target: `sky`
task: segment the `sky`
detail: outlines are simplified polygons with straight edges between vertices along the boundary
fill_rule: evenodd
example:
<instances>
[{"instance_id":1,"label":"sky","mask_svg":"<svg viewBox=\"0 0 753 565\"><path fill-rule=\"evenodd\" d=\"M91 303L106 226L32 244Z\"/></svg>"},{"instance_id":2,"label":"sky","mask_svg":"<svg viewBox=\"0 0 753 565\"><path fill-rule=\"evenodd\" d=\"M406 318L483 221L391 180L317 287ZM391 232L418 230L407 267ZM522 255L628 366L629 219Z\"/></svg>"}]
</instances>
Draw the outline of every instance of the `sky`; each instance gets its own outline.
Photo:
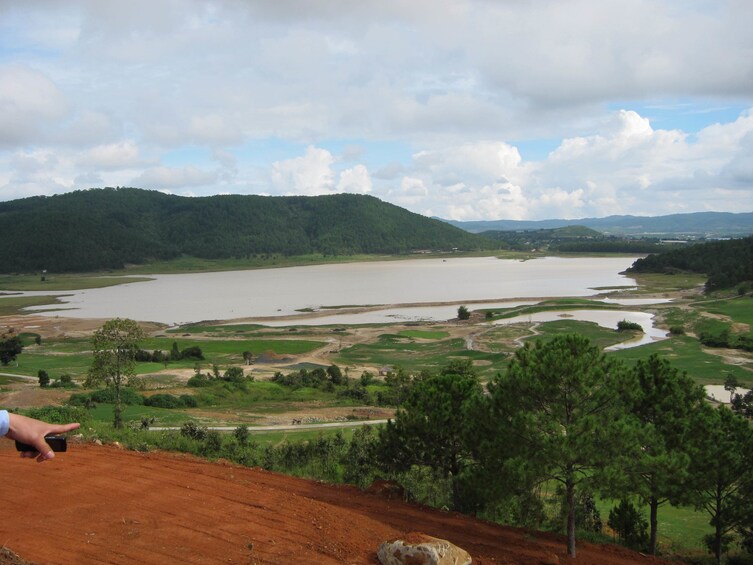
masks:
<instances>
[{"instance_id":1,"label":"sky","mask_svg":"<svg viewBox=\"0 0 753 565\"><path fill-rule=\"evenodd\" d=\"M1 0L0 5L0 201L106 186L130 186L195 197L219 194L314 195L345 193L368 194L420 214L456 220L583 218L623 214L651 216L702 211L752 212L753 200L753 0L159 0L104 1L100 0Z\"/></svg>"}]
</instances>

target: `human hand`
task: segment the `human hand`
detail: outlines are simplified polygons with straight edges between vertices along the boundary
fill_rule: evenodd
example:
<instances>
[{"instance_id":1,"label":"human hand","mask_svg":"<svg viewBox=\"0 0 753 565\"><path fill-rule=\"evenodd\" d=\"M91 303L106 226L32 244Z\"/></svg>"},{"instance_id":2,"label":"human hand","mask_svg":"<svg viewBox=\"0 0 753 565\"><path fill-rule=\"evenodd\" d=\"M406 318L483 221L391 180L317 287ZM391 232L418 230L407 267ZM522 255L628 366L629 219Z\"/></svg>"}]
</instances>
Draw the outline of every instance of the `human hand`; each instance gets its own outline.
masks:
<instances>
[{"instance_id":1,"label":"human hand","mask_svg":"<svg viewBox=\"0 0 753 565\"><path fill-rule=\"evenodd\" d=\"M5 437L16 440L34 447L37 451L29 451L21 452L21 457L32 458L36 457L38 463L55 457L54 453L44 438L48 435L65 433L79 428L80 423L60 424L52 424L17 414L11 413L9 416L9 430Z\"/></svg>"}]
</instances>

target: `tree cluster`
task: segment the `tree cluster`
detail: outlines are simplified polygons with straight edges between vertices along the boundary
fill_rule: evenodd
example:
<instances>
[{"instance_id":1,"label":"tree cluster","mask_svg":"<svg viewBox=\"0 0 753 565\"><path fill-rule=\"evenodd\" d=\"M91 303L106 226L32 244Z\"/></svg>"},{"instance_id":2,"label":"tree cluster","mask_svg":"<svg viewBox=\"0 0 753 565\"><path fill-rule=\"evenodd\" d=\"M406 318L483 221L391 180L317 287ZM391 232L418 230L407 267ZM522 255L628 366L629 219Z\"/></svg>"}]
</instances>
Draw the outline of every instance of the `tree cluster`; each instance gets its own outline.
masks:
<instances>
[{"instance_id":1,"label":"tree cluster","mask_svg":"<svg viewBox=\"0 0 753 565\"><path fill-rule=\"evenodd\" d=\"M753 333L739 333L735 332L729 327L708 327L698 331L698 338L700 342L708 347L714 347L734 349L739 349L753 353Z\"/></svg>"},{"instance_id":2,"label":"tree cluster","mask_svg":"<svg viewBox=\"0 0 753 565\"><path fill-rule=\"evenodd\" d=\"M17 356L22 352L23 346L20 338L13 328L9 328L1 333L0 334L0 364L6 366L10 363L15 360Z\"/></svg>"},{"instance_id":3,"label":"tree cluster","mask_svg":"<svg viewBox=\"0 0 753 565\"><path fill-rule=\"evenodd\" d=\"M650 255L635 262L629 271L639 273L661 273L694 272L708 275L706 286L707 292L734 287L742 283L753 281L753 237L697 244L678 249Z\"/></svg>"},{"instance_id":4,"label":"tree cluster","mask_svg":"<svg viewBox=\"0 0 753 565\"><path fill-rule=\"evenodd\" d=\"M499 231L495 230L483 231L480 235L499 241L512 250L527 251L538 249L549 249L553 251L583 253L656 253L667 248L656 240L629 238L605 235L593 229L583 226L574 225L559 228Z\"/></svg>"},{"instance_id":5,"label":"tree cluster","mask_svg":"<svg viewBox=\"0 0 753 565\"><path fill-rule=\"evenodd\" d=\"M245 391L245 384L254 381L253 375L244 375L244 370L240 367L233 366L228 368L223 374L217 365L213 365L211 373L203 373L197 364L195 375L188 379L187 385L191 387L204 387L211 386L218 383L224 383L228 385L240 385Z\"/></svg>"},{"instance_id":6,"label":"tree cluster","mask_svg":"<svg viewBox=\"0 0 753 565\"><path fill-rule=\"evenodd\" d=\"M606 356L582 336L564 335L547 342L530 343L517 351L506 372L492 379L485 394L471 366L454 363L437 374L418 377L396 416L381 433L375 456L383 468L399 474L421 467L451 486L451 503L455 509L489 514L526 526L540 527L547 498L539 493L543 485L559 485L569 555L576 556L576 529L595 527L601 519L589 508L588 496L596 491L606 498L639 500L649 511L648 534L643 540L639 524L625 525L630 513L624 502L610 519L621 524L626 541L645 540L643 548L656 553L659 509L666 503L694 506L707 512L714 532L707 545L719 560L730 534L753 526L753 430L747 421L726 408L714 409L705 402L702 388L656 355L631 367Z\"/></svg>"},{"instance_id":7,"label":"tree cluster","mask_svg":"<svg viewBox=\"0 0 753 565\"><path fill-rule=\"evenodd\" d=\"M140 362L168 363L183 360L191 360L200 361L205 359L202 351L199 346L190 346L180 350L177 342L173 342L170 353L166 353L160 350L149 351L139 348L135 351L135 361Z\"/></svg>"}]
</instances>

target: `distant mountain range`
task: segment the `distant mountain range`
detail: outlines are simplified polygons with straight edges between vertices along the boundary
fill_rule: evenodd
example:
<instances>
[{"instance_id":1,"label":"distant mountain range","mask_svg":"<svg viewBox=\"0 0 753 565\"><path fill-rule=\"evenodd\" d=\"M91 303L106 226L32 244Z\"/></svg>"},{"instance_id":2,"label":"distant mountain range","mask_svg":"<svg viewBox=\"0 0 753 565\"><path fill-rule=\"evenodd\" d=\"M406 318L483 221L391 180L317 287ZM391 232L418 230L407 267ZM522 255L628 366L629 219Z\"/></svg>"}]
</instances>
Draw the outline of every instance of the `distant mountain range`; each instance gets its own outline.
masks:
<instances>
[{"instance_id":1,"label":"distant mountain range","mask_svg":"<svg viewBox=\"0 0 753 565\"><path fill-rule=\"evenodd\" d=\"M397 254L431 250L435 251L456 249L464 251L500 248L500 243L364 195L343 194L312 197L274 197L251 195L224 195L196 198L183 197L134 188L106 188L85 190L48 197L34 197L0 203L0 272L8 273L47 270L52 272L91 271L186 256L208 259L241 258L271 254L289 256L312 254L337 255L370 254Z\"/></svg>"},{"instance_id":2,"label":"distant mountain range","mask_svg":"<svg viewBox=\"0 0 753 565\"><path fill-rule=\"evenodd\" d=\"M659 237L673 236L708 237L742 236L753 234L753 213L698 212L651 217L626 215L601 218L589 218L574 220L556 220L526 221L506 220L484 221L460 221L444 220L450 224L473 233L480 233L486 231L512 231L550 229L579 225L593 229L607 235L617 235Z\"/></svg>"}]
</instances>

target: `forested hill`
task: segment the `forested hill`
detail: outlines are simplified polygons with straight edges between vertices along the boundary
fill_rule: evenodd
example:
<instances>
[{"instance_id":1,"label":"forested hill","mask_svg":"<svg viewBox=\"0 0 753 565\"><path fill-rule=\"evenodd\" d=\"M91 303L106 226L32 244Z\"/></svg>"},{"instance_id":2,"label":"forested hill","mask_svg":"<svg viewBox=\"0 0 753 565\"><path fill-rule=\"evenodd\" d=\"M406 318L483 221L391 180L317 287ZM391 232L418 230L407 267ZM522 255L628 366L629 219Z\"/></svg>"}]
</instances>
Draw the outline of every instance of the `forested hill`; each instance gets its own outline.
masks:
<instances>
[{"instance_id":1,"label":"forested hill","mask_svg":"<svg viewBox=\"0 0 753 565\"><path fill-rule=\"evenodd\" d=\"M274 254L289 256L316 253L333 255L384 253L397 254L420 250L473 250L496 248L500 244L436 220L419 215L369 196L345 194L311 197L272 197L249 195L231 195L191 198L132 188L83 190L49 197L35 197L0 203L0 272L26 272L44 269L54 272L88 271L174 258L183 255L209 259Z\"/></svg>"},{"instance_id":2,"label":"forested hill","mask_svg":"<svg viewBox=\"0 0 753 565\"><path fill-rule=\"evenodd\" d=\"M667 272L688 271L707 274L708 278L706 285L707 291L733 287L741 283L753 281L753 236L748 238L698 244L667 252L651 255L636 261L629 270L637 273L656 272Z\"/></svg>"}]
</instances>

